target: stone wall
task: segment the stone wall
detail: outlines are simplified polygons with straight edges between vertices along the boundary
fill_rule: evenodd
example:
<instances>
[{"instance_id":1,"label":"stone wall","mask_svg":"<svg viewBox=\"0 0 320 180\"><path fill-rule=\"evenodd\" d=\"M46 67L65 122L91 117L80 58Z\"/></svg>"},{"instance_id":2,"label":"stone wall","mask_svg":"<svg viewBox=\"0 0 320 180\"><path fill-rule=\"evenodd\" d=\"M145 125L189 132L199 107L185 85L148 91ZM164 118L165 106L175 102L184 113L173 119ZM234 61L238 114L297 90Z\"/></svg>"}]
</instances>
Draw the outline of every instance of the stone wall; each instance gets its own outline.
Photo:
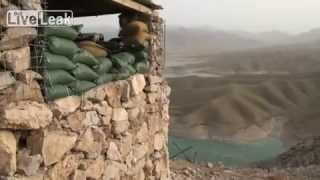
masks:
<instances>
[{"instance_id":1,"label":"stone wall","mask_svg":"<svg viewBox=\"0 0 320 180\"><path fill-rule=\"evenodd\" d=\"M167 179L169 174L167 140L169 119L168 112L168 97L170 89L162 78L155 76L146 76L139 74L131 77L127 80L110 83L91 90L81 97L72 96L54 101L47 104L33 100L10 101L1 108L0 155L0 174L9 177L3 179L12 179L21 180L30 179L60 180L99 179L103 180L122 179Z\"/></svg>"},{"instance_id":2,"label":"stone wall","mask_svg":"<svg viewBox=\"0 0 320 180\"><path fill-rule=\"evenodd\" d=\"M0 180L131 180L164 180L169 179L169 158L167 145L169 120L169 99L170 89L165 80L158 75L144 74L139 74L132 76L127 80L113 82L95 88L81 96L72 96L51 102L45 102L41 89L41 75L32 70L34 57L32 43L37 36L37 30L30 28L6 28L1 15L0 20L1 33L0 42L0 61L1 65L0 74ZM19 7L12 5L5 0L0 0L0 14L11 8L18 9L40 9L39 1L26 1L31 3L21 3ZM157 44L151 51L151 57L157 61L161 58L158 49L161 45Z\"/></svg>"}]
</instances>

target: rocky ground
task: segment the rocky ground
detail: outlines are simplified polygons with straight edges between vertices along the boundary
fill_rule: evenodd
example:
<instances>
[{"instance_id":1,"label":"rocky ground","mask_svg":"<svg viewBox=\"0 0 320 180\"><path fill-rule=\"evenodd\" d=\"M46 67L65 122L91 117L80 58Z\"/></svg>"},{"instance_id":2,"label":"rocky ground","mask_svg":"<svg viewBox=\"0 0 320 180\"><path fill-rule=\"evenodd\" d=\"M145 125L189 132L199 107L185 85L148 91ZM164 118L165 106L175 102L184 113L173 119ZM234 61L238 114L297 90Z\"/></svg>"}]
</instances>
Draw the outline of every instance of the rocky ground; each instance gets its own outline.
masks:
<instances>
[{"instance_id":1,"label":"rocky ground","mask_svg":"<svg viewBox=\"0 0 320 180\"><path fill-rule=\"evenodd\" d=\"M171 161L171 176L173 180L318 180L320 176L320 166L310 166L297 168L275 169L246 168L227 168L222 165L214 165L210 163L205 165L200 165L194 164L184 161Z\"/></svg>"},{"instance_id":2,"label":"rocky ground","mask_svg":"<svg viewBox=\"0 0 320 180\"><path fill-rule=\"evenodd\" d=\"M173 180L316 180L320 179L320 169L319 152L320 137L315 137L311 138L307 138L291 148L286 152L277 157L271 162L260 164L258 166L263 168L252 167L242 168L227 168L220 164L215 165L210 163L204 164L194 164L184 161L171 161L171 175Z\"/></svg>"}]
</instances>

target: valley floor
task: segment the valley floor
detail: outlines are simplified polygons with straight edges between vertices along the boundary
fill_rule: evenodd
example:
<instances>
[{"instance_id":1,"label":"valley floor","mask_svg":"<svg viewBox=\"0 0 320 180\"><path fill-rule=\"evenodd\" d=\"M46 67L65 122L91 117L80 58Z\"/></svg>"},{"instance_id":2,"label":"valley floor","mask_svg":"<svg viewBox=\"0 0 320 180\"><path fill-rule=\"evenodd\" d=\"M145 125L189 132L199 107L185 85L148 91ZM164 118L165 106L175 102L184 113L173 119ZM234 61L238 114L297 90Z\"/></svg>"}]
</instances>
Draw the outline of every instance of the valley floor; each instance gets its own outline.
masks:
<instances>
[{"instance_id":1,"label":"valley floor","mask_svg":"<svg viewBox=\"0 0 320 180\"><path fill-rule=\"evenodd\" d=\"M283 169L279 168L271 169L247 168L226 168L222 165L212 165L214 164L200 165L194 164L184 161L171 161L171 174L172 180L320 180L320 166L311 166L296 168L289 168Z\"/></svg>"}]
</instances>

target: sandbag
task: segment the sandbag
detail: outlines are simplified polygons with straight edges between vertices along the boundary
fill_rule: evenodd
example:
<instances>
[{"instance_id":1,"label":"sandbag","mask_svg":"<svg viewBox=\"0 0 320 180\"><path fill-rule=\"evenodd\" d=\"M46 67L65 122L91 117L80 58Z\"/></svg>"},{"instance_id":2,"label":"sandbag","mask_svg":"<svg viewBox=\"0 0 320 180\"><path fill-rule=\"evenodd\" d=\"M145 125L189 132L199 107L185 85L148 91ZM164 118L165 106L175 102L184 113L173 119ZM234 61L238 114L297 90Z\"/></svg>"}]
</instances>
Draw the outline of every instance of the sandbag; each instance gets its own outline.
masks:
<instances>
[{"instance_id":1,"label":"sandbag","mask_svg":"<svg viewBox=\"0 0 320 180\"><path fill-rule=\"evenodd\" d=\"M149 69L149 62L148 61L146 62L139 62L134 65L134 67L137 73L142 73L140 74L146 73Z\"/></svg>"},{"instance_id":2,"label":"sandbag","mask_svg":"<svg viewBox=\"0 0 320 180\"><path fill-rule=\"evenodd\" d=\"M44 72L44 77L45 83L51 85L51 86L56 85L65 85L70 83L76 80L73 76L66 71L62 70L49 70Z\"/></svg>"},{"instance_id":3,"label":"sandbag","mask_svg":"<svg viewBox=\"0 0 320 180\"><path fill-rule=\"evenodd\" d=\"M127 52L123 52L121 53L115 54L111 56L111 59L114 65L119 68L123 67L129 64L134 64L135 62L135 58L133 54Z\"/></svg>"},{"instance_id":4,"label":"sandbag","mask_svg":"<svg viewBox=\"0 0 320 180\"><path fill-rule=\"evenodd\" d=\"M125 68L129 71L130 75L132 75L136 73L136 71L134 67L130 65L125 66L127 67L122 67Z\"/></svg>"},{"instance_id":5,"label":"sandbag","mask_svg":"<svg viewBox=\"0 0 320 180\"><path fill-rule=\"evenodd\" d=\"M72 74L77 78L75 79L86 81L94 81L98 78L98 74L91 69L91 68L86 65L79 63L77 64L77 68L72 71Z\"/></svg>"},{"instance_id":6,"label":"sandbag","mask_svg":"<svg viewBox=\"0 0 320 180\"><path fill-rule=\"evenodd\" d=\"M148 60L149 56L148 52L145 50L141 51L139 51L133 52L133 53L135 57L136 62L144 62Z\"/></svg>"},{"instance_id":7,"label":"sandbag","mask_svg":"<svg viewBox=\"0 0 320 180\"><path fill-rule=\"evenodd\" d=\"M49 49L52 53L65 56L69 58L72 58L74 55L75 54L80 51L80 49L73 41L66 39L60 38L58 37L52 36L48 38L48 47Z\"/></svg>"},{"instance_id":8,"label":"sandbag","mask_svg":"<svg viewBox=\"0 0 320 180\"><path fill-rule=\"evenodd\" d=\"M46 93L47 99L51 101L51 100L55 100L56 99L65 97L73 95L72 91L71 90L68 86L62 85L55 85L57 86L47 87L46 89Z\"/></svg>"},{"instance_id":9,"label":"sandbag","mask_svg":"<svg viewBox=\"0 0 320 180\"><path fill-rule=\"evenodd\" d=\"M131 74L129 70L127 68L123 68L118 71L120 72L116 74L115 79L116 80L124 80L129 78Z\"/></svg>"},{"instance_id":10,"label":"sandbag","mask_svg":"<svg viewBox=\"0 0 320 180\"><path fill-rule=\"evenodd\" d=\"M100 60L99 58L100 64L95 67L94 66L95 71L99 74L103 74L107 73L111 70L112 66L112 63L110 59L106 58L101 58Z\"/></svg>"},{"instance_id":11,"label":"sandbag","mask_svg":"<svg viewBox=\"0 0 320 180\"><path fill-rule=\"evenodd\" d=\"M87 50L89 52L95 57L100 58L105 57L109 54L107 54L107 50L102 46L93 41L82 41L78 43L78 46L83 49Z\"/></svg>"},{"instance_id":12,"label":"sandbag","mask_svg":"<svg viewBox=\"0 0 320 180\"><path fill-rule=\"evenodd\" d=\"M96 84L99 85L107 83L113 81L115 78L115 74L104 74L100 76L99 77L96 81Z\"/></svg>"},{"instance_id":13,"label":"sandbag","mask_svg":"<svg viewBox=\"0 0 320 180\"><path fill-rule=\"evenodd\" d=\"M74 55L72 59L73 62L85 64L91 67L94 66L98 65L99 64L99 60L98 60L91 54L87 51L83 49L82 50L78 52L75 54Z\"/></svg>"},{"instance_id":14,"label":"sandbag","mask_svg":"<svg viewBox=\"0 0 320 180\"><path fill-rule=\"evenodd\" d=\"M70 84L69 85L70 89L71 87L72 92L79 95L97 86L96 85L96 84L92 82L86 81L76 81Z\"/></svg>"},{"instance_id":15,"label":"sandbag","mask_svg":"<svg viewBox=\"0 0 320 180\"><path fill-rule=\"evenodd\" d=\"M54 36L63 38L71 40L75 40L78 37L79 33L75 28L68 26L50 26L45 28L44 33L47 36Z\"/></svg>"},{"instance_id":16,"label":"sandbag","mask_svg":"<svg viewBox=\"0 0 320 180\"><path fill-rule=\"evenodd\" d=\"M76 68L76 65L66 57L65 56L57 55L48 52L44 52L44 64L46 69L53 70L59 69L64 70L72 70Z\"/></svg>"}]
</instances>

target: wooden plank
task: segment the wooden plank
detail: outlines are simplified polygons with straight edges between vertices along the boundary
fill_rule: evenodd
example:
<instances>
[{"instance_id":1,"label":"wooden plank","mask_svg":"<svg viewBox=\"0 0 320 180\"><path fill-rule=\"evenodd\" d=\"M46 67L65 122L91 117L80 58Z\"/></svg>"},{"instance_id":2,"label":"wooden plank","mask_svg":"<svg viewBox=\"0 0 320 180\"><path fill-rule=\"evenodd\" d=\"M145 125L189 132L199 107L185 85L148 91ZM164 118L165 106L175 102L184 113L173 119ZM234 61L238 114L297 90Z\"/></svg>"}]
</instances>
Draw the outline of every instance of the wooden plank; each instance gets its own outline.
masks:
<instances>
[{"instance_id":1,"label":"wooden plank","mask_svg":"<svg viewBox=\"0 0 320 180\"><path fill-rule=\"evenodd\" d=\"M126 7L142 13L150 15L152 14L152 10L149 8L132 0L110 0L113 2Z\"/></svg>"}]
</instances>

